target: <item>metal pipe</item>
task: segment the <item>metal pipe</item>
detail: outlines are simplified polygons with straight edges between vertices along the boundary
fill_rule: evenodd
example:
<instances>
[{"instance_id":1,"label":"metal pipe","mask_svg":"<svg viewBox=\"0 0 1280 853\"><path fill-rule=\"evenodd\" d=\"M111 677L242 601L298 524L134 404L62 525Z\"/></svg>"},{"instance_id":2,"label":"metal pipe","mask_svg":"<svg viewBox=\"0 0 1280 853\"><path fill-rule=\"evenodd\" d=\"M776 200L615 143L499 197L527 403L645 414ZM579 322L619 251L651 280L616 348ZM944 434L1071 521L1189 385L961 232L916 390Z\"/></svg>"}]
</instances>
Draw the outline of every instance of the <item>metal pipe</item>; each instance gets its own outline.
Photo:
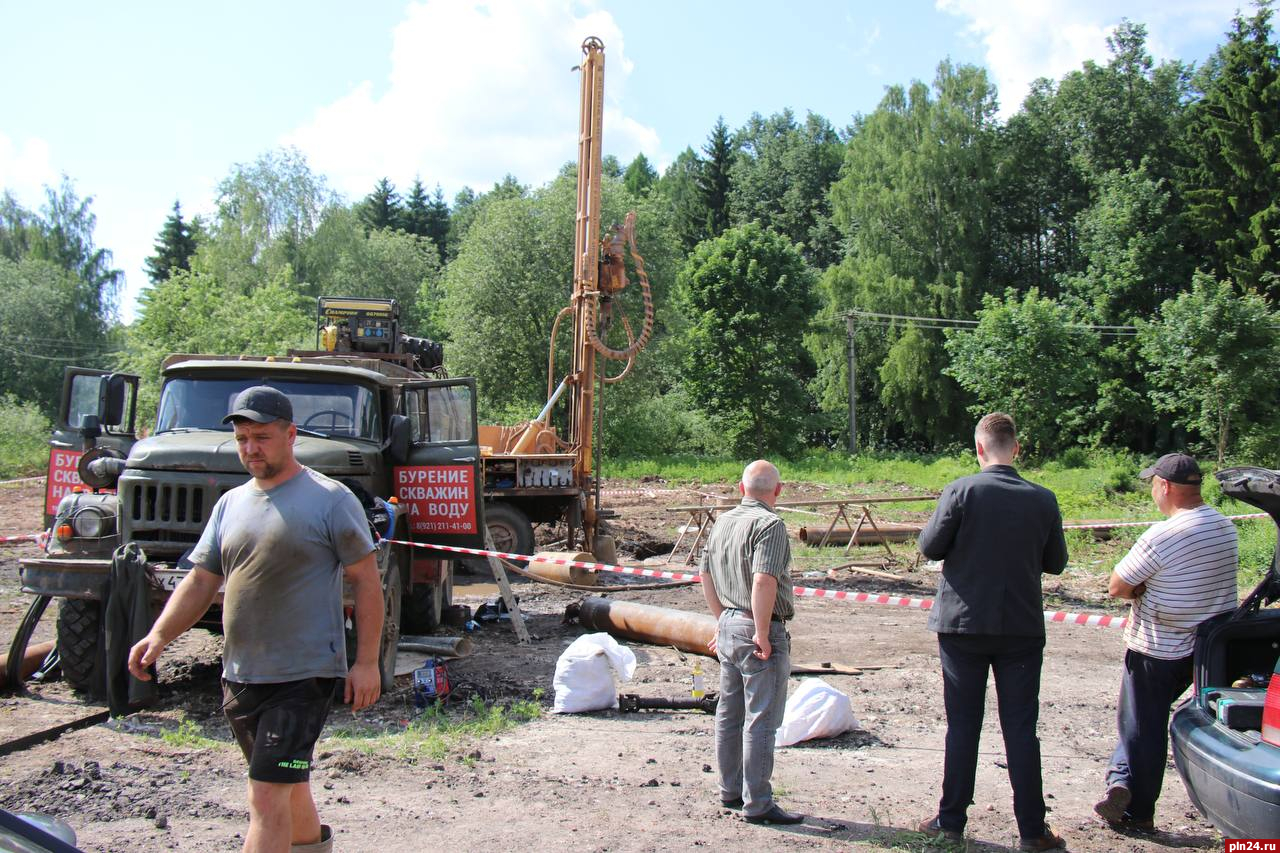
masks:
<instances>
[{"instance_id":1,"label":"metal pipe","mask_svg":"<svg viewBox=\"0 0 1280 853\"><path fill-rule=\"evenodd\" d=\"M577 620L584 628L606 632L616 637L663 646L673 647L688 653L713 657L708 645L715 635L718 621L708 613L694 613L629 602L617 601L602 597L588 597L568 606L565 612L566 621Z\"/></svg>"},{"instance_id":2,"label":"metal pipe","mask_svg":"<svg viewBox=\"0 0 1280 853\"><path fill-rule=\"evenodd\" d=\"M525 573L551 581L579 586L597 586L598 573L582 568L543 561L554 560L565 560L573 562L597 562L592 554L584 552L541 552L534 555L534 559L527 566Z\"/></svg>"},{"instance_id":3,"label":"metal pipe","mask_svg":"<svg viewBox=\"0 0 1280 853\"><path fill-rule=\"evenodd\" d=\"M452 657L457 658L469 656L474 650L472 641L468 637L428 636L417 636L401 635L396 649L403 651L417 652L445 657Z\"/></svg>"}]
</instances>

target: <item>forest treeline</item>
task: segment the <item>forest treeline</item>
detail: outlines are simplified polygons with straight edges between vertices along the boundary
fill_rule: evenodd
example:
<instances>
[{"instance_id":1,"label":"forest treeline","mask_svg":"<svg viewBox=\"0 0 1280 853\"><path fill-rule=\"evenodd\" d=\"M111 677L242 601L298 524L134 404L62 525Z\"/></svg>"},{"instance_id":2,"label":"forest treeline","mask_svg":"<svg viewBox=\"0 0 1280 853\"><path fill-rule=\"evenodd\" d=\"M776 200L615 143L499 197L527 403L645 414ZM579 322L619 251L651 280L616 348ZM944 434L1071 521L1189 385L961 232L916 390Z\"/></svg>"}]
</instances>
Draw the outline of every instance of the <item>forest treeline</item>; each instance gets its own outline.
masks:
<instances>
[{"instance_id":1,"label":"forest treeline","mask_svg":"<svg viewBox=\"0 0 1280 853\"><path fill-rule=\"evenodd\" d=\"M1016 415L1030 449L1045 456L1076 447L1109 447L1144 453L1176 447L1267 464L1280 448L1280 317L1280 64L1268 2L1232 19L1217 51L1201 66L1151 59L1143 25L1125 21L1109 39L1110 55L1055 80L1038 79L1009 119L999 118L997 93L983 68L942 61L933 80L888 87L878 107L839 128L821 115L757 114L736 130L717 119L703 144L685 149L660 175L642 153L628 164L605 158L605 223L637 211L637 240L653 288L656 333L629 378L606 389L603 443L608 453L792 454L808 447L849 445L851 348L856 357L857 443L861 448L942 450L967 442L977 413L999 407ZM217 188L216 213L188 220L177 203L159 231L134 323L115 322L120 276L92 239L94 215L69 182L50 189L40 210L25 210L7 192L0 205L1 394L51 413L66 363L140 372L153 401L158 366L167 352L277 352L314 345L316 295L392 296L403 306L405 330L444 342L449 373L477 377L484 420L509 423L535 414L547 397L547 349L552 322L570 294L576 163L540 187L509 176L484 193L465 188L450 200L421 176L382 179L355 203L338 196L295 149L281 149L234 167ZM634 280L620 301L637 324L642 310Z\"/></svg>"}]
</instances>

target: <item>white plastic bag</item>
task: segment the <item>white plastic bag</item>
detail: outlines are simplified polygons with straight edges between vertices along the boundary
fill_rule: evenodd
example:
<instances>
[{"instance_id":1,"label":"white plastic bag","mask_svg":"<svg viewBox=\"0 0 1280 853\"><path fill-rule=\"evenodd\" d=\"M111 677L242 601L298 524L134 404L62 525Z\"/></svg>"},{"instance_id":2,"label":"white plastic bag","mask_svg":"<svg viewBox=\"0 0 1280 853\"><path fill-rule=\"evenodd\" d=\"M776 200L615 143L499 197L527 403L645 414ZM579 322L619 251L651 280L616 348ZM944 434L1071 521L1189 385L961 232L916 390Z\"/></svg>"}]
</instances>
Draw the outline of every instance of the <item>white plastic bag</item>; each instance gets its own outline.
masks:
<instances>
[{"instance_id":1,"label":"white plastic bag","mask_svg":"<svg viewBox=\"0 0 1280 853\"><path fill-rule=\"evenodd\" d=\"M630 681L636 666L636 658L633 652L606 633L595 633L579 637L562 653L557 662L553 683L555 692L553 713L575 713L617 708L618 702L614 672L623 681Z\"/></svg>"},{"instance_id":2,"label":"white plastic bag","mask_svg":"<svg viewBox=\"0 0 1280 853\"><path fill-rule=\"evenodd\" d=\"M787 700L783 721L775 735L775 746L789 746L809 739L833 737L848 731L862 728L853 713L849 697L819 678L809 678L801 681L800 685Z\"/></svg>"}]
</instances>

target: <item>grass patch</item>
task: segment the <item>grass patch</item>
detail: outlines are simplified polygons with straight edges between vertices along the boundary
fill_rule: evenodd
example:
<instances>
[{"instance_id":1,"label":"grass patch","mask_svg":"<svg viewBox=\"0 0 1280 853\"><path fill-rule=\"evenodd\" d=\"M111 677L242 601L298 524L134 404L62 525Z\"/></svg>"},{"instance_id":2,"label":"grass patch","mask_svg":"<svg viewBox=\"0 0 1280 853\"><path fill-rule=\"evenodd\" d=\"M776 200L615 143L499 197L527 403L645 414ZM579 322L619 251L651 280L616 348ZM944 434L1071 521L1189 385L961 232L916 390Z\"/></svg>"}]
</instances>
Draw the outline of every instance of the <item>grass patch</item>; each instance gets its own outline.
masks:
<instances>
[{"instance_id":1,"label":"grass patch","mask_svg":"<svg viewBox=\"0 0 1280 853\"><path fill-rule=\"evenodd\" d=\"M542 716L541 689L536 689L532 700L519 700L506 705L488 704L480 697L475 697L461 710L448 709L439 701L402 728L390 731L353 727L336 729L325 741L329 747L342 746L367 754L389 754L402 761L413 764L423 760L439 761L470 741L490 737ZM473 764L475 759L463 756L462 763Z\"/></svg>"},{"instance_id":2,"label":"grass patch","mask_svg":"<svg viewBox=\"0 0 1280 853\"><path fill-rule=\"evenodd\" d=\"M184 718L179 724L176 730L167 731L160 735L160 739L168 745L178 748L193 748L197 749L218 748L224 745L222 742L205 736L201 727L189 718Z\"/></svg>"}]
</instances>

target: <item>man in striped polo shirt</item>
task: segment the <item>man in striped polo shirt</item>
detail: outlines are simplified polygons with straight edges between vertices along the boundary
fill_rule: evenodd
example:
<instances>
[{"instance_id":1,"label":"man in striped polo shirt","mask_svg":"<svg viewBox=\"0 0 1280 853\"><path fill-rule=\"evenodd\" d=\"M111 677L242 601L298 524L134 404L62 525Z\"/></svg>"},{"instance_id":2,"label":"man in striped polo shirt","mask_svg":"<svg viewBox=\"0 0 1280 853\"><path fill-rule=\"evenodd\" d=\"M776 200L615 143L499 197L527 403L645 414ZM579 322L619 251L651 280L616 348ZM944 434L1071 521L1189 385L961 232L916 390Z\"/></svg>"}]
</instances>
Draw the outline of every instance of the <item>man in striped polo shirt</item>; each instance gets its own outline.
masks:
<instances>
[{"instance_id":1,"label":"man in striped polo shirt","mask_svg":"<svg viewBox=\"0 0 1280 853\"><path fill-rule=\"evenodd\" d=\"M1151 479L1151 495L1159 511L1169 518L1146 531L1114 569L1109 582L1110 595L1133 601L1125 636L1127 648L1117 713L1118 739L1107 774L1107 793L1094 810L1112 826L1154 830L1154 808L1161 790L1167 758L1170 705L1192 684L1194 642L1198 625L1237 606L1238 539L1234 524L1201 499L1202 472L1194 459L1185 454L1171 452L1138 474L1141 479Z\"/></svg>"},{"instance_id":2,"label":"man in striped polo shirt","mask_svg":"<svg viewBox=\"0 0 1280 853\"><path fill-rule=\"evenodd\" d=\"M777 468L766 460L758 460L745 467L739 489L743 497L740 505L721 514L713 527L700 562L702 585L708 606L718 620L717 634L709 646L716 653L721 667L720 692L715 725L715 737L721 800L726 808L742 808L745 819L751 823L796 824L803 818L785 811L773 801L771 783L775 733L783 718L790 672L789 637L784 624L794 616L793 589L789 573L790 549L786 526L773 510L782 488Z\"/></svg>"}]
</instances>

